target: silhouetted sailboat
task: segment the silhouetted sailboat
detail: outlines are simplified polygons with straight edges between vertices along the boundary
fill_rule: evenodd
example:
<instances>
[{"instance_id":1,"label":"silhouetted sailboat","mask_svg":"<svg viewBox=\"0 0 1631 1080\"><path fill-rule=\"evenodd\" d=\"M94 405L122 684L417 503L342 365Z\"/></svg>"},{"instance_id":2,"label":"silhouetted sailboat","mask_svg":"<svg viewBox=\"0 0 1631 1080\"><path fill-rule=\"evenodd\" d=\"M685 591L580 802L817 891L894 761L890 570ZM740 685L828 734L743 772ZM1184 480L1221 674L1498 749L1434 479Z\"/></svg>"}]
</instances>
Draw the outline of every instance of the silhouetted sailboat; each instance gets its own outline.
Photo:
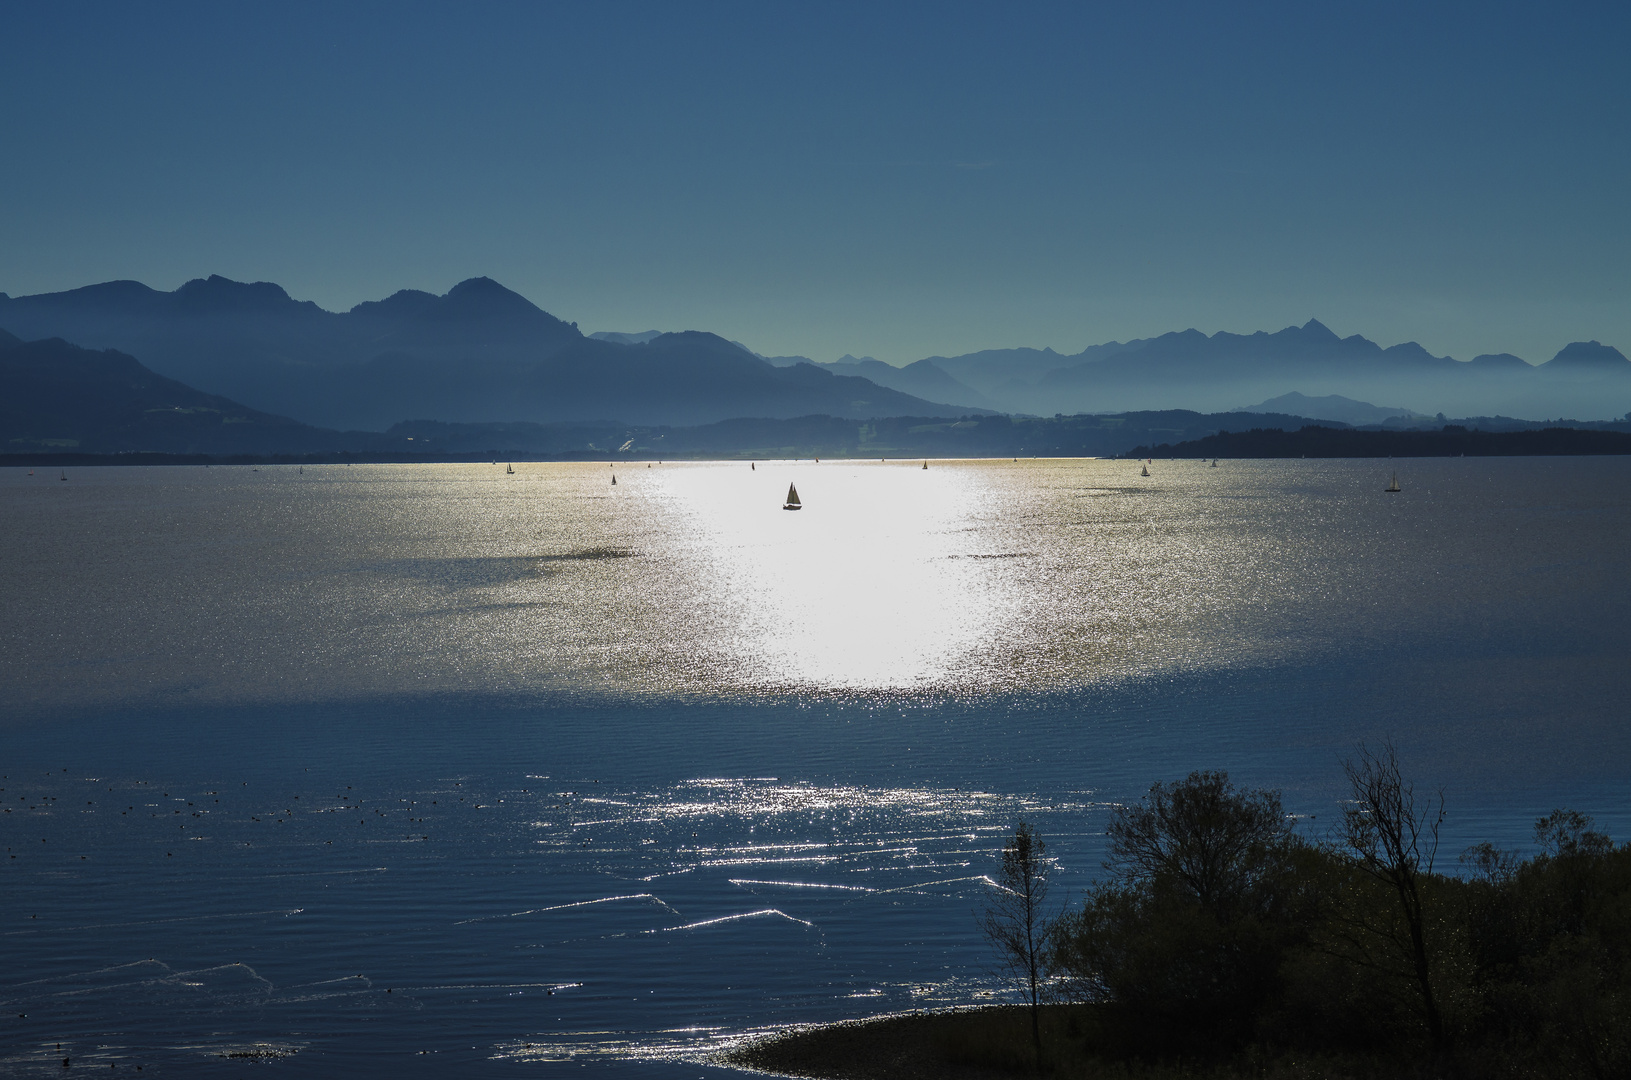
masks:
<instances>
[{"instance_id":1,"label":"silhouetted sailboat","mask_svg":"<svg viewBox=\"0 0 1631 1080\"><path fill-rule=\"evenodd\" d=\"M1141 467L1141 476L1145 477L1149 477L1151 475L1146 465Z\"/></svg>"},{"instance_id":2,"label":"silhouetted sailboat","mask_svg":"<svg viewBox=\"0 0 1631 1080\"><path fill-rule=\"evenodd\" d=\"M614 474L611 479L611 485L616 487L617 482L616 478Z\"/></svg>"},{"instance_id":3,"label":"silhouetted sailboat","mask_svg":"<svg viewBox=\"0 0 1631 1080\"><path fill-rule=\"evenodd\" d=\"M513 468L513 463L507 463L506 472L507 475L514 475L515 471Z\"/></svg>"},{"instance_id":4,"label":"silhouetted sailboat","mask_svg":"<svg viewBox=\"0 0 1631 1080\"><path fill-rule=\"evenodd\" d=\"M1397 478L1397 474L1393 473L1390 485L1383 491L1390 493L1397 493L1401 491Z\"/></svg>"},{"instance_id":5,"label":"silhouetted sailboat","mask_svg":"<svg viewBox=\"0 0 1631 1080\"><path fill-rule=\"evenodd\" d=\"M802 504L794 484L790 483L789 489L783 507L784 510L801 510Z\"/></svg>"},{"instance_id":6,"label":"silhouetted sailboat","mask_svg":"<svg viewBox=\"0 0 1631 1080\"><path fill-rule=\"evenodd\" d=\"M922 466L923 470L927 470L928 466L926 461L924 461Z\"/></svg>"},{"instance_id":7,"label":"silhouetted sailboat","mask_svg":"<svg viewBox=\"0 0 1631 1080\"><path fill-rule=\"evenodd\" d=\"M1216 468L1218 464L1218 459L1214 458L1212 462L1210 467Z\"/></svg>"}]
</instances>

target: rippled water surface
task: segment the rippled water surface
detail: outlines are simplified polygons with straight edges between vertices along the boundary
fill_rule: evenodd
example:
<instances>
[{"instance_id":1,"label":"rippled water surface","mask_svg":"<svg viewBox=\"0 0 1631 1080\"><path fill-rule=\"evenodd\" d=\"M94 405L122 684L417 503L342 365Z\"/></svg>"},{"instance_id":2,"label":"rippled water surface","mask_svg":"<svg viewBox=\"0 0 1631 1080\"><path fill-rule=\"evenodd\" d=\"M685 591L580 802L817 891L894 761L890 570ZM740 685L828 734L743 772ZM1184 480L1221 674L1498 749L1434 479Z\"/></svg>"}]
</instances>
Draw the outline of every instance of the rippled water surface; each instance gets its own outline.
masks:
<instances>
[{"instance_id":1,"label":"rippled water surface","mask_svg":"<svg viewBox=\"0 0 1631 1080\"><path fill-rule=\"evenodd\" d=\"M698 1076L718 1045L771 1025L986 1000L998 992L972 919L1002 836L1022 816L1038 825L1059 858L1058 891L1079 891L1096 875L1105 806L1197 767L1280 788L1314 833L1338 806L1341 757L1359 740L1392 737L1421 782L1446 789L1455 848L1485 837L1520 845L1537 813L1571 804L1623 838L1630 823L1630 460L1195 463L1085 461L594 465L277 467L1 471L0 958L0 1070L60 1074L62 1058L160 1075L543 1075ZM806 509L779 509L795 480ZM1381 492L1396 465L1404 492Z\"/></svg>"}]
</instances>

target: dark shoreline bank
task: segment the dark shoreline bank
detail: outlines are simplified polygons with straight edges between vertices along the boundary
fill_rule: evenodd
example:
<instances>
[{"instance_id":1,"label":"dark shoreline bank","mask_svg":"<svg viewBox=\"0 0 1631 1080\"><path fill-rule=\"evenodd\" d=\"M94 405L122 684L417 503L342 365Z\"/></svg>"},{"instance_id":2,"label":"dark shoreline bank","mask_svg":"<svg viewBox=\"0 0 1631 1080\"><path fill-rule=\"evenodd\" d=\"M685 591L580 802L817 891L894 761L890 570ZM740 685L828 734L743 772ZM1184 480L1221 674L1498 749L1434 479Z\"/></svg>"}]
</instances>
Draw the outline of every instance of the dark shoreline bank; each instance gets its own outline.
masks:
<instances>
[{"instance_id":1,"label":"dark shoreline bank","mask_svg":"<svg viewBox=\"0 0 1631 1080\"><path fill-rule=\"evenodd\" d=\"M1558 426L1535 430L1489 431L1450 424L1438 430L1370 430L1309 425L1293 432L1277 428L1258 428L1237 432L1222 431L1202 438L1170 444L1140 445L1122 456L1133 458L1212 458L1235 459L1314 458L1364 458L1556 456L1610 456L1631 454L1631 432Z\"/></svg>"},{"instance_id":2,"label":"dark shoreline bank","mask_svg":"<svg viewBox=\"0 0 1631 1080\"><path fill-rule=\"evenodd\" d=\"M1271 1057L1253 1056L1215 1060L1148 1060L1095 1052L1101 1022L1092 1005L1049 1005L1043 1007L1044 1068L1039 1073L1034 1064L1025 1007L1005 1005L956 1008L940 1012L898 1014L794 1028L727 1051L716 1060L719 1064L774 1075L821 1080L1005 1080L1042 1075L1073 1080L1245 1080L1403 1080L1430 1075L1417 1061L1356 1055L1340 1057L1288 1053Z\"/></svg>"}]
</instances>

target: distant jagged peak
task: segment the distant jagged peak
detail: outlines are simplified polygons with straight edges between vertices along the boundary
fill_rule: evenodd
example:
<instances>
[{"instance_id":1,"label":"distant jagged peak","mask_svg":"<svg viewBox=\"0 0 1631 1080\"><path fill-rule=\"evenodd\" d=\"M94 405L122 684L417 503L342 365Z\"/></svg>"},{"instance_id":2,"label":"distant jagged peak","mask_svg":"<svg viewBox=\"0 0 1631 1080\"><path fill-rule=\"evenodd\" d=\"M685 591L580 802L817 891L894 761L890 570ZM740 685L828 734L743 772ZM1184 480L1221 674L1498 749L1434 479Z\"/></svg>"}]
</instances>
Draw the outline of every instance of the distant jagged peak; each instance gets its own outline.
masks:
<instances>
[{"instance_id":1,"label":"distant jagged peak","mask_svg":"<svg viewBox=\"0 0 1631 1080\"><path fill-rule=\"evenodd\" d=\"M1311 318L1298 329L1301 333L1307 336L1337 341L1342 339L1316 318Z\"/></svg>"},{"instance_id":2,"label":"distant jagged peak","mask_svg":"<svg viewBox=\"0 0 1631 1080\"><path fill-rule=\"evenodd\" d=\"M1627 357L1615 347L1603 345L1597 340L1571 342L1556 354L1548 364L1558 364L1562 366L1586 365L1621 364L1628 362Z\"/></svg>"}]
</instances>

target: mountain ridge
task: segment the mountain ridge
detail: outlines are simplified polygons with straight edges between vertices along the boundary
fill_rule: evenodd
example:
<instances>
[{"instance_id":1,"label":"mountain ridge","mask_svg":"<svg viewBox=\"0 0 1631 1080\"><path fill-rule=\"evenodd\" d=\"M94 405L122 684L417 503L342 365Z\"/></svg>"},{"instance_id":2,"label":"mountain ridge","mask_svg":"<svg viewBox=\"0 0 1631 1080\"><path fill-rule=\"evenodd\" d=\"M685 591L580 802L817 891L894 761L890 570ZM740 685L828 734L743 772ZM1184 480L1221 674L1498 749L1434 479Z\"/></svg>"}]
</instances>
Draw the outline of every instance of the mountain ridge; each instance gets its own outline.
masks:
<instances>
[{"instance_id":1,"label":"mountain ridge","mask_svg":"<svg viewBox=\"0 0 1631 1080\"><path fill-rule=\"evenodd\" d=\"M400 420L427 415L456 422L551 421L604 417L639 423L703 423L738 416L786 417L814 413L859 417L890 415L957 416L977 409L939 403L859 379L776 367L716 335L695 331L661 335L638 345L593 339L488 277L465 279L443 295L401 289L380 301L364 301L346 312L329 312L268 282L242 283L213 274L166 293L135 282L111 282L55 294L0 299L0 325L26 339L62 337L92 349L115 349L139 357L158 374L261 411L328 428L384 430Z\"/></svg>"},{"instance_id":2,"label":"mountain ridge","mask_svg":"<svg viewBox=\"0 0 1631 1080\"><path fill-rule=\"evenodd\" d=\"M795 356L767 357L717 335L687 342L654 331L589 335L488 277L468 278L441 295L408 288L336 313L294 298L274 282L238 282L214 275L191 280L169 294L134 281L114 281L21 298L0 293L0 325L26 338L56 337L140 356L158 373L261 409L322 426L381 430L408 416L435 415L453 421L581 419L583 407L644 422L707 422L741 412L778 417L805 413L949 415L981 410L1040 415L1113 412L1156 408L1222 412L1245 400L1270 400L1293 388L1312 397L1399 401L1403 409L1424 415L1617 416L1631 409L1631 364L1617 348L1594 341L1569 343L1546 363L1533 364L1509 353L1482 354L1467 362L1436 355L1415 341L1383 346L1357 333L1340 336L1317 318L1275 331L1205 333L1192 327L1151 337L1088 346L1074 354L1022 347L924 358L901 367L854 355L829 364ZM651 363L654 354L693 369L693 379L670 378ZM863 383L818 384L796 373L803 366ZM732 363L747 357L782 376ZM649 349L656 353L609 354L605 349ZM605 367L600 390L591 387L597 365Z\"/></svg>"}]
</instances>

